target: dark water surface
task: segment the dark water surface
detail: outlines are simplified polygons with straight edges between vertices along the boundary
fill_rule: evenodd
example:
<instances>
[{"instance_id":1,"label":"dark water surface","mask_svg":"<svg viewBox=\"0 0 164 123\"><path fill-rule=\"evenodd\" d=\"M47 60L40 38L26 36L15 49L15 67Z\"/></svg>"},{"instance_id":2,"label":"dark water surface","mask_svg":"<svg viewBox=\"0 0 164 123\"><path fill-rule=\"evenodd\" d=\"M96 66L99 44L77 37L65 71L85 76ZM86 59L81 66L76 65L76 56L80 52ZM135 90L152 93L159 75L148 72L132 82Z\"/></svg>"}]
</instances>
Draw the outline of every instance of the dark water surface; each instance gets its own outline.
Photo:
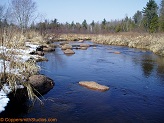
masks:
<instances>
[{"instance_id":1,"label":"dark water surface","mask_svg":"<svg viewBox=\"0 0 164 123\"><path fill-rule=\"evenodd\" d=\"M144 51L136 49L132 49L127 47L113 46L98 45L96 49L91 47L86 50L74 50L76 54L69 56L64 55L62 51L58 47L55 52L48 53L44 56L50 60L48 62L44 62L38 63L42 68L40 73L45 75L51 78L55 81L55 85L53 89L44 96L44 105L42 108L37 102L34 107L30 108L26 106L19 106L19 108L11 111L9 115L14 115L14 117L20 117L51 118L57 118L59 123L164 123L164 58L158 56L148 51ZM78 85L78 81L95 81L101 84L109 86L110 90L103 92L88 89L84 87ZM114 54L113 51L118 51L122 54Z\"/></svg>"}]
</instances>

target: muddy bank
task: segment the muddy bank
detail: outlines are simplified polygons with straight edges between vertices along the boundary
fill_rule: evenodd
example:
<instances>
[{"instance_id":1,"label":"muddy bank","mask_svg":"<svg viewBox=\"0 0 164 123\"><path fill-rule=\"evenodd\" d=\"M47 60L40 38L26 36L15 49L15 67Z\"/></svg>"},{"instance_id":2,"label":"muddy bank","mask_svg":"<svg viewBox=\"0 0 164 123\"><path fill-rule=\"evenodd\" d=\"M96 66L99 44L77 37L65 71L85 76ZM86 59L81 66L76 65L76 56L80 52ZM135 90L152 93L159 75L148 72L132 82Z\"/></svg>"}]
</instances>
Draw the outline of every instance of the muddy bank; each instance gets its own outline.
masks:
<instances>
[{"instance_id":1,"label":"muddy bank","mask_svg":"<svg viewBox=\"0 0 164 123\"><path fill-rule=\"evenodd\" d=\"M153 34L143 33L145 34L137 33L117 33L113 34L104 34L99 35L95 34L91 35L87 34L88 35L80 34L65 34L61 35L57 38L53 37L53 35L51 35L47 36L47 39L55 41L78 41L87 40L91 40L96 43L103 44L112 45L123 46L127 46L131 48L136 48L149 50L159 55L164 56L164 35L162 34Z\"/></svg>"}]
</instances>

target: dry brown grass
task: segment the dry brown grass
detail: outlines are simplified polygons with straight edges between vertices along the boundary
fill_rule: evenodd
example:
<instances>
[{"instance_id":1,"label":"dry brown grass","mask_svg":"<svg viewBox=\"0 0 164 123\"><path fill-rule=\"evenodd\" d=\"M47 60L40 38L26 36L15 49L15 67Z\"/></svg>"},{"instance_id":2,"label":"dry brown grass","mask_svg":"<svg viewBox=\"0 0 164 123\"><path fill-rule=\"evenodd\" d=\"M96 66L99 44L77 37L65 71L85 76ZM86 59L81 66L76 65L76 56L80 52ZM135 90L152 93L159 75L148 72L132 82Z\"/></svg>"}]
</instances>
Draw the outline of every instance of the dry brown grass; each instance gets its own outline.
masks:
<instances>
[{"instance_id":1,"label":"dry brown grass","mask_svg":"<svg viewBox=\"0 0 164 123\"><path fill-rule=\"evenodd\" d=\"M94 42L96 43L112 45L127 46L132 48L136 48L149 50L159 55L164 56L164 34L162 33L158 33L152 34L146 33L128 32L122 32L120 33L99 34L64 34L59 37L62 38L66 40L70 40L81 39L83 40L90 39Z\"/></svg>"},{"instance_id":2,"label":"dry brown grass","mask_svg":"<svg viewBox=\"0 0 164 123\"><path fill-rule=\"evenodd\" d=\"M43 44L41 45L46 44L46 41L44 39L38 32L34 31L28 31L27 33L26 31L25 37L26 35L27 39L26 41L31 42L33 44L38 44L36 45L41 44Z\"/></svg>"},{"instance_id":3,"label":"dry brown grass","mask_svg":"<svg viewBox=\"0 0 164 123\"><path fill-rule=\"evenodd\" d=\"M0 31L0 46L3 46L10 50L3 49L3 51L1 51L1 58L4 59L4 66L3 64L4 71L0 71L3 73L0 73L0 86L3 86L3 84L8 84L12 91L14 91L17 89L17 85L22 84L20 85L24 85L27 89L29 99L33 100L37 99L40 100L34 93L32 88L28 82L28 77L32 75L37 73L39 69L36 65L36 64L35 60L29 60L25 62L20 61L16 56L17 55L21 54L14 49L26 49L25 44L26 41L29 41L33 43L40 44L44 42L43 38L37 33L35 32L27 32L24 34L20 33L22 32L17 29L8 27L10 28L5 28L5 29ZM10 61L9 68L11 70L6 70L7 68L7 64L5 64L5 61Z\"/></svg>"},{"instance_id":4,"label":"dry brown grass","mask_svg":"<svg viewBox=\"0 0 164 123\"><path fill-rule=\"evenodd\" d=\"M125 36L125 34L118 34L110 35L112 34L106 35L94 35L96 36L92 37L92 41L96 43L98 43L112 45L127 46L132 48L136 48L149 50L159 55L164 56L164 35L160 34L137 34L139 33L135 34L128 34L128 32Z\"/></svg>"}]
</instances>

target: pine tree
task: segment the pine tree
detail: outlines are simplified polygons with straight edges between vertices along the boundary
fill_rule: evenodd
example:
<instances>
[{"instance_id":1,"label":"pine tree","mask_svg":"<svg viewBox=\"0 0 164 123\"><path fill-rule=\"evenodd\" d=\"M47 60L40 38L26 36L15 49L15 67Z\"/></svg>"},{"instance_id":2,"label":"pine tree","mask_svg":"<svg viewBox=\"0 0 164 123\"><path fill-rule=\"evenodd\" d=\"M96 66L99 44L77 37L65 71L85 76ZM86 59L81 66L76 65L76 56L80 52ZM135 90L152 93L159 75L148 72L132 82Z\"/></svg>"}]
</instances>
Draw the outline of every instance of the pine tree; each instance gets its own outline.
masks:
<instances>
[{"instance_id":1,"label":"pine tree","mask_svg":"<svg viewBox=\"0 0 164 123\"><path fill-rule=\"evenodd\" d=\"M160 31L164 32L164 0L162 0L160 6L160 10L159 21L159 25Z\"/></svg>"},{"instance_id":2,"label":"pine tree","mask_svg":"<svg viewBox=\"0 0 164 123\"><path fill-rule=\"evenodd\" d=\"M158 14L157 16L158 7L155 1L153 0L149 0L149 1L146 6L143 10L144 16L144 25L146 30L151 33L156 32L158 29Z\"/></svg>"},{"instance_id":3,"label":"pine tree","mask_svg":"<svg viewBox=\"0 0 164 123\"><path fill-rule=\"evenodd\" d=\"M134 15L133 17L134 21L134 23L138 26L140 26L142 18L142 12L141 11L137 11Z\"/></svg>"},{"instance_id":4,"label":"pine tree","mask_svg":"<svg viewBox=\"0 0 164 123\"><path fill-rule=\"evenodd\" d=\"M94 31L95 24L94 19L90 25L91 25L91 32L95 32Z\"/></svg>"},{"instance_id":5,"label":"pine tree","mask_svg":"<svg viewBox=\"0 0 164 123\"><path fill-rule=\"evenodd\" d=\"M86 29L87 29L87 21L85 19L82 23L83 28Z\"/></svg>"}]
</instances>

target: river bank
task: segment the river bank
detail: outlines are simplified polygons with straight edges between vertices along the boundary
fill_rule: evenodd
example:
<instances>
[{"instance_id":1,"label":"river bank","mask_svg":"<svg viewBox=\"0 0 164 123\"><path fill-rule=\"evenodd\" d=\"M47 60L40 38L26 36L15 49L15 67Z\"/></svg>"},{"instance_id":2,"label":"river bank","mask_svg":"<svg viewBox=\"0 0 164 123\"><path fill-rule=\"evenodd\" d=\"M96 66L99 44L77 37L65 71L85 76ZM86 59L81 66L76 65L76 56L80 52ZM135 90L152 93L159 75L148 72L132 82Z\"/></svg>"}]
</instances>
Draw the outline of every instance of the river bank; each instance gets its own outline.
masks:
<instances>
[{"instance_id":1,"label":"river bank","mask_svg":"<svg viewBox=\"0 0 164 123\"><path fill-rule=\"evenodd\" d=\"M95 43L111 45L123 46L127 46L131 48L133 48L144 49L149 50L158 55L163 56L164 56L164 36L163 34L159 34L137 33L132 33L126 32L128 33L123 33L105 34L63 34L58 36L57 38L52 35L47 36L46 38L52 41L78 41L87 40L91 40Z\"/></svg>"},{"instance_id":2,"label":"river bank","mask_svg":"<svg viewBox=\"0 0 164 123\"><path fill-rule=\"evenodd\" d=\"M28 98L32 101L36 100L34 99L40 99L35 95L40 95L45 93L52 89L54 85L53 80L45 76L40 76L39 73L40 68L36 63L36 62L43 61L47 61L47 60L44 56L44 52L54 51L55 50L55 46L51 44L47 44L43 37L36 32L27 32L26 34L22 34L18 31L19 32L13 32L14 34L13 35L9 35L3 34L3 40L1 41L0 52L0 81L1 79L0 86L0 113L5 110L5 108L10 99L9 99L8 95L12 94L15 96L17 92L19 96L22 97ZM19 89L25 91L23 94L18 92Z\"/></svg>"}]
</instances>

